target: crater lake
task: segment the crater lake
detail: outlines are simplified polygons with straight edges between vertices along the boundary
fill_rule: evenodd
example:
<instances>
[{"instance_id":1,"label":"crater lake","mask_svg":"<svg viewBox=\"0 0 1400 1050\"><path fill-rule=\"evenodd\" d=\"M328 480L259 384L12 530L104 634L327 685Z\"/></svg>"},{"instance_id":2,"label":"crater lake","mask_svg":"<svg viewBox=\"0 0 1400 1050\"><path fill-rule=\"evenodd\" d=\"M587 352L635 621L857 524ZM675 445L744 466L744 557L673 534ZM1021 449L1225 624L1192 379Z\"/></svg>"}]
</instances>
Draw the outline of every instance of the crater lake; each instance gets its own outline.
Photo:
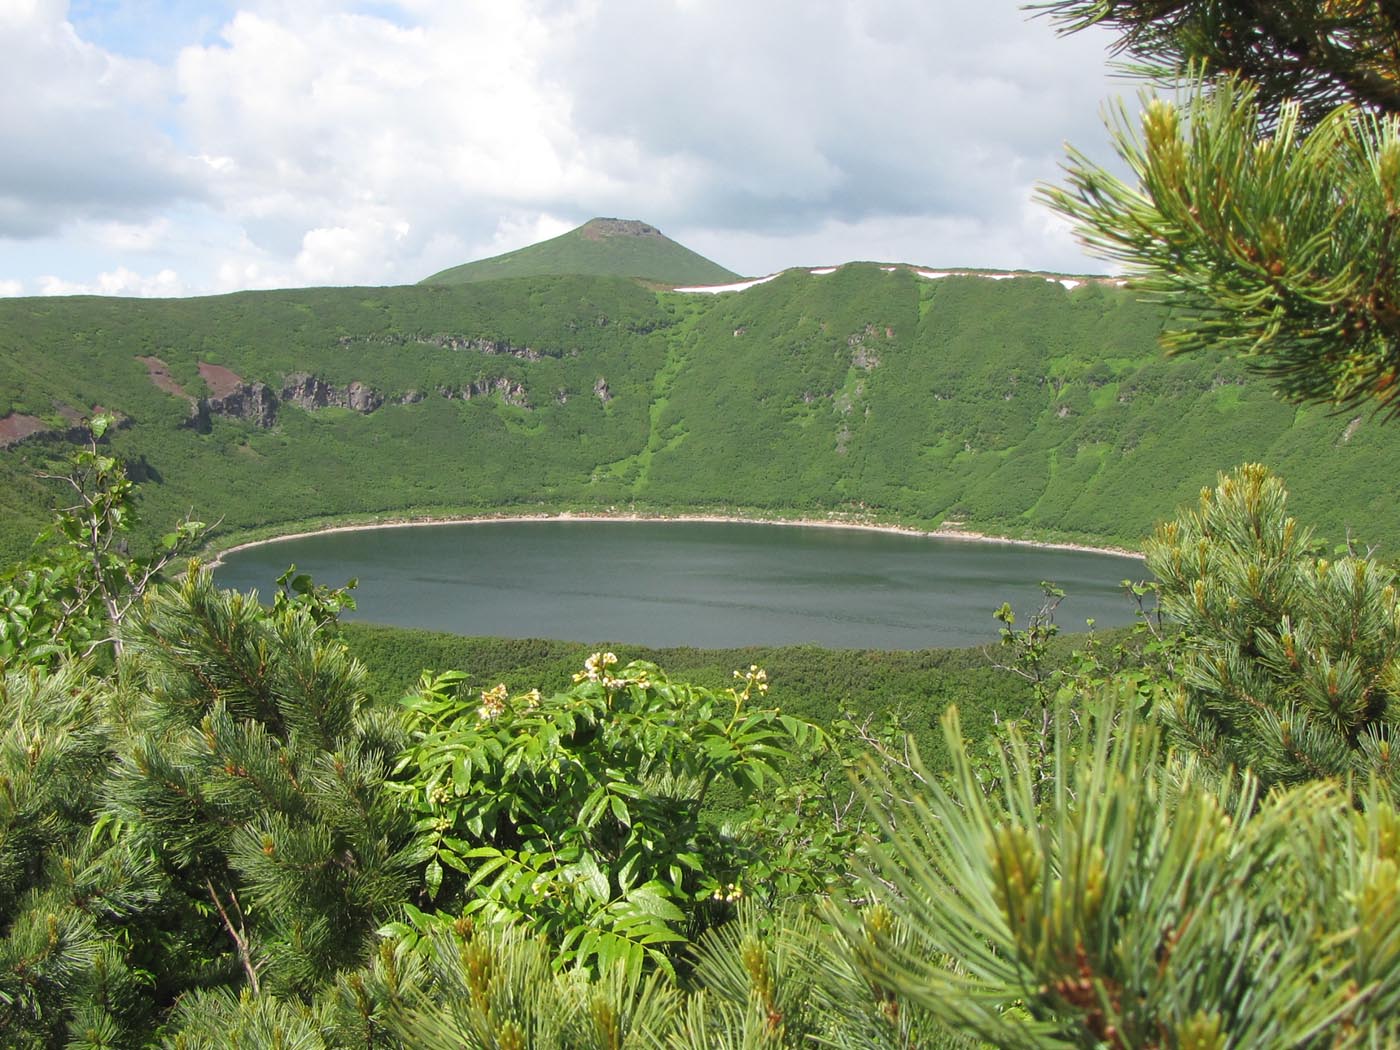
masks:
<instances>
[{"instance_id":1,"label":"crater lake","mask_svg":"<svg viewBox=\"0 0 1400 1050\"><path fill-rule=\"evenodd\" d=\"M1009 601L1022 624L1041 604L1040 580L1052 581L1067 592L1056 619L1066 631L1083 630L1089 617L1102 627L1131 623L1134 609L1121 590L1121 581L1145 576L1142 560L1130 556L859 529L746 523L578 519L538 521L495 521L344 530L283 539L230 551L216 570L218 584L271 597L276 578L291 564L331 587L357 577L356 609L347 618L468 635L712 648L810 643L829 648L917 649L974 645L997 640L996 608Z\"/></svg>"}]
</instances>

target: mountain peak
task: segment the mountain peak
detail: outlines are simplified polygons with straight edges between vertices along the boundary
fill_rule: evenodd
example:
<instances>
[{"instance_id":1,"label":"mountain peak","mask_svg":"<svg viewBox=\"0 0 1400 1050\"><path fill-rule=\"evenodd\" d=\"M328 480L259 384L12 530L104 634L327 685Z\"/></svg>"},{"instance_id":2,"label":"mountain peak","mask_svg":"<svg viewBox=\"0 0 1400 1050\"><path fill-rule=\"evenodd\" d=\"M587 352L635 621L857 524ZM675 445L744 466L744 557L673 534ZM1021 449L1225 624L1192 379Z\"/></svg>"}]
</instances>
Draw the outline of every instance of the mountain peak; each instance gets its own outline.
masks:
<instances>
[{"instance_id":1,"label":"mountain peak","mask_svg":"<svg viewBox=\"0 0 1400 1050\"><path fill-rule=\"evenodd\" d=\"M639 220L597 216L577 228L555 238L491 258L474 261L439 272L421 281L425 284L463 284L509 277L578 275L630 277L670 286L721 284L739 279L738 275L666 237L657 227Z\"/></svg>"},{"instance_id":2,"label":"mountain peak","mask_svg":"<svg viewBox=\"0 0 1400 1050\"><path fill-rule=\"evenodd\" d=\"M580 235L591 240L595 240L618 236L653 237L665 240L659 229L651 225L638 220L607 217L595 217L576 230Z\"/></svg>"}]
</instances>

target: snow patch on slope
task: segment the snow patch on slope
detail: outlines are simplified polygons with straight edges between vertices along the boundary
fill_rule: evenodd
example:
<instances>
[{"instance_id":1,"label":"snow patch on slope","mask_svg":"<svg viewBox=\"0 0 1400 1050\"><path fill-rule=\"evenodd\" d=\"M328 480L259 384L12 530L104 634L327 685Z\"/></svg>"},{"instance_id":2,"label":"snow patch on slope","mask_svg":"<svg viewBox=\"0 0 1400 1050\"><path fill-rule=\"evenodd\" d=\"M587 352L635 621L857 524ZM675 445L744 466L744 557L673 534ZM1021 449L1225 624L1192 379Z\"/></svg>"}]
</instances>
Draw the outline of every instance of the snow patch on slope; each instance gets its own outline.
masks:
<instances>
[{"instance_id":1,"label":"snow patch on slope","mask_svg":"<svg viewBox=\"0 0 1400 1050\"><path fill-rule=\"evenodd\" d=\"M1058 283L1069 292L1094 281L1120 287L1128 283L1122 279L1104 278L1077 278L1031 273L1000 273L974 272L963 270L929 270L916 268L912 270L917 276L930 280L936 280L954 276L973 277L997 281L1021 278L1039 278L1052 283ZM688 293L714 293L742 291L777 278L780 272L763 277L721 285L677 287L674 291ZM807 273L814 276L830 275L840 267L829 266L808 269ZM900 268L895 266L880 266L881 271L892 272Z\"/></svg>"},{"instance_id":2,"label":"snow patch on slope","mask_svg":"<svg viewBox=\"0 0 1400 1050\"><path fill-rule=\"evenodd\" d=\"M755 286L775 279L780 274L772 274L761 278L721 285L678 287L673 291L688 293L716 293L738 291L742 291Z\"/></svg>"},{"instance_id":3,"label":"snow patch on slope","mask_svg":"<svg viewBox=\"0 0 1400 1050\"><path fill-rule=\"evenodd\" d=\"M1061 284L1066 290L1072 291L1090 282L1086 279L1082 279L1026 273L987 273L953 270L925 270L915 269L915 274L925 279L936 280L954 276L967 276L999 281L1021 277L1025 278L1040 277L1048 282ZM1106 282L1120 287L1127 282L1120 280L1110 280Z\"/></svg>"}]
</instances>

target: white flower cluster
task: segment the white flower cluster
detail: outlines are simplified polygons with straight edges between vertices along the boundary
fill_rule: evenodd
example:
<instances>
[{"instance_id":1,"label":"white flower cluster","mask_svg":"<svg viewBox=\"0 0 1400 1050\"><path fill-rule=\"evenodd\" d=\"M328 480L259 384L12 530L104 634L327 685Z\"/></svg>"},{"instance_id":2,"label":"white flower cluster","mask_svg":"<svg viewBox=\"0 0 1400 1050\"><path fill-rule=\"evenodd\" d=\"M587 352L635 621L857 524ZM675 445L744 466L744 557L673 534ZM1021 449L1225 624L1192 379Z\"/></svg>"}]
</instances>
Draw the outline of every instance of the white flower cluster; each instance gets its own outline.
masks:
<instances>
[{"instance_id":1,"label":"white flower cluster","mask_svg":"<svg viewBox=\"0 0 1400 1050\"><path fill-rule=\"evenodd\" d=\"M508 698L508 690L504 683L499 683L495 687L480 694L481 704L478 710L478 716L481 721L491 721L503 714L506 709L506 702Z\"/></svg>"},{"instance_id":2,"label":"white flower cluster","mask_svg":"<svg viewBox=\"0 0 1400 1050\"><path fill-rule=\"evenodd\" d=\"M743 695L747 697L754 688L761 696L768 692L768 677L765 670L752 663L747 671L741 671L737 670L733 672L734 678L744 682Z\"/></svg>"},{"instance_id":3,"label":"white flower cluster","mask_svg":"<svg viewBox=\"0 0 1400 1050\"><path fill-rule=\"evenodd\" d=\"M573 681L577 683L585 681L600 682L608 684L614 680L608 669L618 664L618 657L613 652L595 652L586 659L584 670L573 675Z\"/></svg>"},{"instance_id":4,"label":"white flower cluster","mask_svg":"<svg viewBox=\"0 0 1400 1050\"><path fill-rule=\"evenodd\" d=\"M737 883L731 883L726 886L722 885L716 888L712 894L712 900L721 901L728 903L735 903L743 897L743 890L741 885Z\"/></svg>"}]
</instances>

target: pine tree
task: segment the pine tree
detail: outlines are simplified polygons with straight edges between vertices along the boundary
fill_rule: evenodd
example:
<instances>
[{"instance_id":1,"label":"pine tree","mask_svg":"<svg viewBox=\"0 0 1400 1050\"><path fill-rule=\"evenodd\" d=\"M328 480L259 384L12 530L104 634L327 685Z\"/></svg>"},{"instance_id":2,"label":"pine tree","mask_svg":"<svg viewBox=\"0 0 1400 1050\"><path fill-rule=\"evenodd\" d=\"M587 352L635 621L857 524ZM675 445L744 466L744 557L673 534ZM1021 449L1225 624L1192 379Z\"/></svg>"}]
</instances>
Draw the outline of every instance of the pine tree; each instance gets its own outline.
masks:
<instances>
[{"instance_id":1,"label":"pine tree","mask_svg":"<svg viewBox=\"0 0 1400 1050\"><path fill-rule=\"evenodd\" d=\"M1283 482L1261 465L1246 465L1202 492L1199 506L1160 526L1146 546L1147 568L1159 579L1162 610L1179 626L1182 638L1175 668L1180 685L1162 713L1175 743L1192 749L1220 769L1249 767L1265 786L1329 777L1376 777L1400 787L1400 609L1395 572L1369 557L1346 556L1334 561L1320 556L1308 531L1287 514Z\"/></svg>"},{"instance_id":2,"label":"pine tree","mask_svg":"<svg viewBox=\"0 0 1400 1050\"><path fill-rule=\"evenodd\" d=\"M130 654L122 669L130 712L122 728L111 795L112 811L160 861L205 918L207 942L223 944L223 966L236 965L253 993L269 988L307 995L341 969L354 968L367 956L371 934L407 897L421 859L412 849L411 816L382 790L386 775L407 739L397 715L369 709L363 691L364 669L307 609L292 603L267 612L250 596L217 590L209 574L193 564L182 581L148 596L124 632Z\"/></svg>"},{"instance_id":3,"label":"pine tree","mask_svg":"<svg viewBox=\"0 0 1400 1050\"><path fill-rule=\"evenodd\" d=\"M1038 5L1071 31L1098 24L1114 28L1127 71L1174 88L1184 101L1147 100L1137 129L1121 107L1111 119L1115 148L1137 182L1131 185L1071 149L1067 186L1043 191L1051 206L1073 221L1086 247L1126 266L1135 286L1176 309L1162 340L1171 353L1216 347L1242 354L1291 398L1344 405L1372 403L1393 416L1400 407L1400 122L1400 13L1386 0L1248 3L1205 0L1053 0Z\"/></svg>"},{"instance_id":4,"label":"pine tree","mask_svg":"<svg viewBox=\"0 0 1400 1050\"><path fill-rule=\"evenodd\" d=\"M1119 34L1113 49L1124 58L1127 71L1160 84L1171 84L1195 65L1250 80L1258 87L1261 105L1275 115L1288 102L1296 100L1311 125L1339 105L1348 104L1379 113L1400 113L1400 11L1384 0L1273 0L1267 3L1232 0L1051 0L1030 5L1034 9L1049 10L1065 30L1074 31L1098 24Z\"/></svg>"},{"instance_id":5,"label":"pine tree","mask_svg":"<svg viewBox=\"0 0 1400 1050\"><path fill-rule=\"evenodd\" d=\"M943 720L955 770L952 787L873 774L878 788L897 799L886 820L888 843L876 863L890 909L907 935L877 937L864 956L865 977L961 1031L1005 1050L1272 1047L1330 1048L1396 1045L1400 1027L1400 818L1388 792L1371 787L1358 808L1351 792L1334 780L1319 780L1261 796L1257 781L1227 781L1163 754L1159 730L1138 715L1135 690L1110 690L1076 716L1064 708L1054 727L1052 762L1056 793L1048 809L1036 796L1037 764L1025 740L1012 739L995 798L984 793L953 710Z\"/></svg>"},{"instance_id":6,"label":"pine tree","mask_svg":"<svg viewBox=\"0 0 1400 1050\"><path fill-rule=\"evenodd\" d=\"M104 1047L125 1044L131 1033L154 1024L151 980L145 970L151 959L141 948L146 932L163 921L162 881L147 855L131 848L119 829L102 818L103 786L111 759L110 686L87 662L67 661L50 671L35 667L0 677L0 932L0 1027L8 1047Z\"/></svg>"}]
</instances>

